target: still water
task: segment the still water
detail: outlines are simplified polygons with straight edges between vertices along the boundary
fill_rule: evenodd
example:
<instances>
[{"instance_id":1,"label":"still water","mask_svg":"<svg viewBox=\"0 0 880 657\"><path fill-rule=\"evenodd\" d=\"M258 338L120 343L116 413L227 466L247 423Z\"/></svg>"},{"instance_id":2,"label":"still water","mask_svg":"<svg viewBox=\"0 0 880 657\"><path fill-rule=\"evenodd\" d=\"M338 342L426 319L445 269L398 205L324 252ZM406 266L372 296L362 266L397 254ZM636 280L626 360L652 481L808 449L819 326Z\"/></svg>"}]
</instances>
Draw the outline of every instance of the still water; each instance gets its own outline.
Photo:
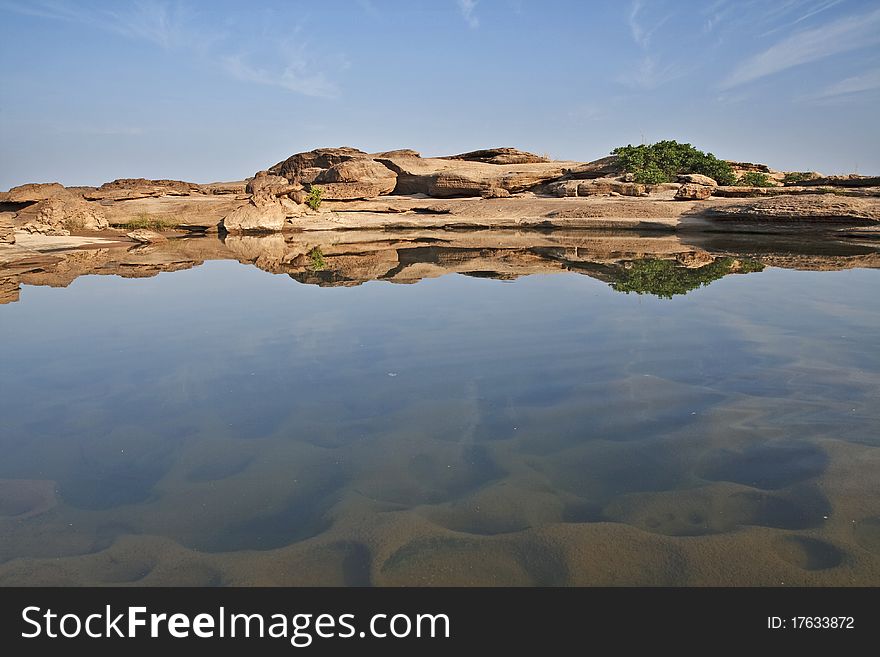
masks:
<instances>
[{"instance_id":1,"label":"still water","mask_svg":"<svg viewBox=\"0 0 880 657\"><path fill-rule=\"evenodd\" d=\"M697 284L642 290L632 272L652 277L656 261L630 261L615 282L569 269L499 280L482 270L424 278L405 286L372 279L357 285L326 286L221 257L191 268L138 279L82 275L62 288L23 285L18 302L0 306L0 584L325 585L880 585L880 270L805 271L753 266ZM333 282L333 261L311 252L316 282Z\"/></svg>"}]
</instances>

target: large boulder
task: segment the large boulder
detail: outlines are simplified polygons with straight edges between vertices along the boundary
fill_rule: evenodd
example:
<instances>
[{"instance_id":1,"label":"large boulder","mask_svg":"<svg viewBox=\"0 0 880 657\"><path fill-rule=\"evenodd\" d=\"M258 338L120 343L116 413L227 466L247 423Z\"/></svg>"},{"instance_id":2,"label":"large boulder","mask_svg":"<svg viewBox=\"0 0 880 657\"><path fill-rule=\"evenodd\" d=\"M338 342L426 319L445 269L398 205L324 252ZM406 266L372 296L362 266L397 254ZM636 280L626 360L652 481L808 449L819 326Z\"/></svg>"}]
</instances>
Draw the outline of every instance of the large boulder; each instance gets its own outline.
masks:
<instances>
[{"instance_id":1,"label":"large boulder","mask_svg":"<svg viewBox=\"0 0 880 657\"><path fill-rule=\"evenodd\" d=\"M264 191L271 192L277 189L284 189L290 187L290 182L285 177L270 174L266 171L261 171L256 173L254 177L246 183L245 192L248 194L254 195Z\"/></svg>"},{"instance_id":2,"label":"large boulder","mask_svg":"<svg viewBox=\"0 0 880 657\"><path fill-rule=\"evenodd\" d=\"M366 158L371 157L366 153L358 149L349 147L340 147L338 148L326 148L316 149L312 151L295 154L269 168L268 173L286 178L290 182L312 182L312 180L306 180L301 177L303 171L309 169L328 169L334 165L353 159Z\"/></svg>"},{"instance_id":3,"label":"large boulder","mask_svg":"<svg viewBox=\"0 0 880 657\"><path fill-rule=\"evenodd\" d=\"M708 198L712 195L715 188L709 185L694 183L685 183L679 188L674 197L677 200L703 200Z\"/></svg>"},{"instance_id":4,"label":"large boulder","mask_svg":"<svg viewBox=\"0 0 880 657\"><path fill-rule=\"evenodd\" d=\"M460 160L502 165L505 164L519 164L549 162L548 158L531 153L508 147L495 148L473 151L456 155L448 156L442 159Z\"/></svg>"},{"instance_id":5,"label":"large boulder","mask_svg":"<svg viewBox=\"0 0 880 657\"><path fill-rule=\"evenodd\" d=\"M558 178L573 164L569 162L546 162L523 164L505 165L438 158L390 157L378 160L397 174L397 185L394 190L394 194L424 194L437 197L480 196L485 189L500 188L512 193L525 191Z\"/></svg>"},{"instance_id":6,"label":"large boulder","mask_svg":"<svg viewBox=\"0 0 880 657\"><path fill-rule=\"evenodd\" d=\"M30 232L54 235L67 235L72 230L103 230L108 228L109 224L102 207L98 204L89 202L71 194L60 194L31 204L19 211L15 217L15 222L24 230Z\"/></svg>"},{"instance_id":7,"label":"large boulder","mask_svg":"<svg viewBox=\"0 0 880 657\"><path fill-rule=\"evenodd\" d=\"M158 243L167 241L167 237L157 232L146 229L137 229L127 233L126 236L135 241L144 244Z\"/></svg>"},{"instance_id":8,"label":"large boulder","mask_svg":"<svg viewBox=\"0 0 880 657\"><path fill-rule=\"evenodd\" d=\"M30 183L15 187L5 193L3 201L11 203L33 203L58 196L66 196L70 194L60 183Z\"/></svg>"},{"instance_id":9,"label":"large boulder","mask_svg":"<svg viewBox=\"0 0 880 657\"><path fill-rule=\"evenodd\" d=\"M577 179L571 180L564 180L548 184L545 189L546 193L562 197L578 197L615 195L639 197L648 195L648 188L644 184L620 181L614 178L599 178L585 181Z\"/></svg>"},{"instance_id":10,"label":"large boulder","mask_svg":"<svg viewBox=\"0 0 880 657\"><path fill-rule=\"evenodd\" d=\"M397 181L397 174L386 166L374 160L365 158L345 161L334 165L325 170L315 179L315 183L322 188L322 198L329 200L367 199L391 193L395 188Z\"/></svg>"},{"instance_id":11,"label":"large boulder","mask_svg":"<svg viewBox=\"0 0 880 657\"><path fill-rule=\"evenodd\" d=\"M245 232L273 232L282 230L287 216L287 209L279 202L263 203L259 206L252 200L246 204L234 210L223 219L222 223L225 230L230 233Z\"/></svg>"},{"instance_id":12,"label":"large boulder","mask_svg":"<svg viewBox=\"0 0 880 657\"><path fill-rule=\"evenodd\" d=\"M679 174L676 179L679 183L700 185L713 187L717 187L718 183L713 178L700 174L695 174L691 173L689 174Z\"/></svg>"},{"instance_id":13,"label":"large boulder","mask_svg":"<svg viewBox=\"0 0 880 657\"><path fill-rule=\"evenodd\" d=\"M578 164L571 168L565 170L565 177L573 179L591 179L608 177L618 175L622 173L618 156L612 155L587 163Z\"/></svg>"}]
</instances>

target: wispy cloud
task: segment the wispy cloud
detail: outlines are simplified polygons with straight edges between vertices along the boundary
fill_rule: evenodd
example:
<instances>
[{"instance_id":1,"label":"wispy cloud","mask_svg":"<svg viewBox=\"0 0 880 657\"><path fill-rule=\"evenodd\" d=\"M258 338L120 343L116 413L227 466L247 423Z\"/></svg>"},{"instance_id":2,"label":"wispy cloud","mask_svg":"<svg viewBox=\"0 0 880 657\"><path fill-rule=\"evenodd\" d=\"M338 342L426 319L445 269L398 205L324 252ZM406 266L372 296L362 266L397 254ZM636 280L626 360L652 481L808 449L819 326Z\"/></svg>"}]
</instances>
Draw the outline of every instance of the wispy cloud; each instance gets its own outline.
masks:
<instances>
[{"instance_id":1,"label":"wispy cloud","mask_svg":"<svg viewBox=\"0 0 880 657\"><path fill-rule=\"evenodd\" d=\"M243 55L229 55L222 58L223 69L230 75L236 79L247 82L264 85L275 86L308 96L326 98L336 98L339 94L339 90L323 73L311 71L306 59L291 59L280 73L273 72L248 63Z\"/></svg>"},{"instance_id":2,"label":"wispy cloud","mask_svg":"<svg viewBox=\"0 0 880 657\"><path fill-rule=\"evenodd\" d=\"M273 66L257 66L250 64L245 54L232 52L230 35L222 30L205 28L208 21L184 4L144 0L128 4L114 3L107 8L96 8L79 4L70 5L50 0L33 0L27 3L0 1L0 9L38 18L87 25L134 40L150 43L164 50L185 52L193 54L210 63L234 79L250 83L273 86L308 96L330 98L338 96L339 90L307 55L304 42L292 48L286 42L287 35L298 30L288 28L286 36L273 39L281 55L272 59Z\"/></svg>"},{"instance_id":3,"label":"wispy cloud","mask_svg":"<svg viewBox=\"0 0 880 657\"><path fill-rule=\"evenodd\" d=\"M720 89L729 89L804 64L816 61L841 53L868 47L880 43L880 9L866 14L844 17L820 27L802 31L785 38L769 48L747 59L732 72L720 85Z\"/></svg>"},{"instance_id":4,"label":"wispy cloud","mask_svg":"<svg viewBox=\"0 0 880 657\"><path fill-rule=\"evenodd\" d=\"M628 87L650 90L655 89L669 82L682 76L683 72L673 65L661 65L651 54L644 56L635 67L618 76L618 81Z\"/></svg>"},{"instance_id":5,"label":"wispy cloud","mask_svg":"<svg viewBox=\"0 0 880 657\"><path fill-rule=\"evenodd\" d=\"M638 62L637 66L628 70L618 77L618 81L629 87L645 89L654 89L667 82L679 76L672 65L661 66L658 57L651 47L651 39L655 32L660 28L671 18L672 14L668 14L658 19L654 20L650 27L645 27L643 12L645 6L641 0L634 0L629 7L626 17L631 36L635 44L645 53Z\"/></svg>"},{"instance_id":6,"label":"wispy cloud","mask_svg":"<svg viewBox=\"0 0 880 657\"><path fill-rule=\"evenodd\" d=\"M808 5L802 8L802 13L798 15L795 19L782 25L772 28L759 36L766 36L794 26L840 4L844 0L825 0L812 6Z\"/></svg>"},{"instance_id":7,"label":"wispy cloud","mask_svg":"<svg viewBox=\"0 0 880 657\"><path fill-rule=\"evenodd\" d=\"M463 18L471 29L475 29L479 27L479 18L475 15L475 11L477 3L477 0L457 0L459 10Z\"/></svg>"},{"instance_id":8,"label":"wispy cloud","mask_svg":"<svg viewBox=\"0 0 880 657\"><path fill-rule=\"evenodd\" d=\"M880 89L880 68L863 73L860 75L849 77L827 87L811 98L816 100L834 98Z\"/></svg>"}]
</instances>

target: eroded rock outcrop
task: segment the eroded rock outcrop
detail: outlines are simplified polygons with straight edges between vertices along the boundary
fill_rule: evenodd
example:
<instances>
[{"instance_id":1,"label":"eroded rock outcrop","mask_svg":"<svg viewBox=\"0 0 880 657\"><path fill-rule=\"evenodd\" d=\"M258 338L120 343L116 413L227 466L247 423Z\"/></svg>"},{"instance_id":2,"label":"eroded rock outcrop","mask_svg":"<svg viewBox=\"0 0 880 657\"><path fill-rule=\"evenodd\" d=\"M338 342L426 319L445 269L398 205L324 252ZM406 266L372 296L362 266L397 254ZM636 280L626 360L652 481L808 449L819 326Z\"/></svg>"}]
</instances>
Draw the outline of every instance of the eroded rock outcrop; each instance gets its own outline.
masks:
<instances>
[{"instance_id":1,"label":"eroded rock outcrop","mask_svg":"<svg viewBox=\"0 0 880 657\"><path fill-rule=\"evenodd\" d=\"M541 156L509 147L497 148L478 150L451 156L446 156L444 159L469 161L503 165L508 164L519 164L549 162L549 158Z\"/></svg>"},{"instance_id":2,"label":"eroded rock outcrop","mask_svg":"<svg viewBox=\"0 0 880 657\"><path fill-rule=\"evenodd\" d=\"M366 158L360 158L341 162L330 167L317 176L314 182L322 188L322 198L330 200L366 199L392 193L397 183L397 174L386 166L375 160Z\"/></svg>"},{"instance_id":3,"label":"eroded rock outcrop","mask_svg":"<svg viewBox=\"0 0 880 657\"><path fill-rule=\"evenodd\" d=\"M99 205L86 201L72 194L58 195L45 199L28 206L17 213L15 221L24 231L52 235L65 235L74 230L103 230L109 227L105 214Z\"/></svg>"},{"instance_id":4,"label":"eroded rock outcrop","mask_svg":"<svg viewBox=\"0 0 880 657\"><path fill-rule=\"evenodd\" d=\"M692 183L685 183L677 191L674 198L678 200L703 200L709 198L713 193L715 188L711 185Z\"/></svg>"},{"instance_id":5,"label":"eroded rock outcrop","mask_svg":"<svg viewBox=\"0 0 880 657\"><path fill-rule=\"evenodd\" d=\"M0 244L12 244L15 242L14 225L12 217L12 213L6 212L0 212Z\"/></svg>"},{"instance_id":6,"label":"eroded rock outcrop","mask_svg":"<svg viewBox=\"0 0 880 657\"><path fill-rule=\"evenodd\" d=\"M186 196L203 192L201 186L195 183L175 180L153 180L141 178L118 179L104 184L92 191L86 191L81 195L87 200L101 201L133 199L166 196Z\"/></svg>"},{"instance_id":7,"label":"eroded rock outcrop","mask_svg":"<svg viewBox=\"0 0 880 657\"><path fill-rule=\"evenodd\" d=\"M283 229L287 214L285 207L279 202L266 202L258 205L252 200L234 210L223 219L223 227L230 232L256 232L279 231Z\"/></svg>"},{"instance_id":8,"label":"eroded rock outcrop","mask_svg":"<svg viewBox=\"0 0 880 657\"><path fill-rule=\"evenodd\" d=\"M803 195L777 196L713 207L707 211L713 217L732 219L788 220L838 220L853 223L871 224L880 221L880 198L863 198L842 196L835 194L823 194L819 195Z\"/></svg>"}]
</instances>

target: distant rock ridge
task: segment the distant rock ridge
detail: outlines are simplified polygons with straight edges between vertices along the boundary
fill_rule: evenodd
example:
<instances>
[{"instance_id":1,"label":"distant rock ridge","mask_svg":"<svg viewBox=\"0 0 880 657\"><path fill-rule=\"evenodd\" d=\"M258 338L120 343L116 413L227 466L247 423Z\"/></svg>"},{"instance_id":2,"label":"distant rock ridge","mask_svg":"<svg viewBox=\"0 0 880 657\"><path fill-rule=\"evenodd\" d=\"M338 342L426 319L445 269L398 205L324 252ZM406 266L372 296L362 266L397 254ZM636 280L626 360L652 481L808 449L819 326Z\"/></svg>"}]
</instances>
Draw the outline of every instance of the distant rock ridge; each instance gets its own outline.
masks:
<instances>
[{"instance_id":1,"label":"distant rock ridge","mask_svg":"<svg viewBox=\"0 0 880 657\"><path fill-rule=\"evenodd\" d=\"M467 226L552 225L577 219L580 225L600 225L604 220L658 219L663 225L673 225L676 216L707 216L770 217L777 208L779 217L836 217L843 220L874 221L880 190L880 176L826 176L813 172L781 172L762 164L728 161L735 174L759 185L718 185L714 179L698 174L681 174L674 183L644 184L625 171L615 154L589 162L559 161L511 147L487 148L438 157L424 157L415 150L405 148L372 153L348 146L298 152L243 181L204 184L168 179L122 178L94 187L67 187L54 183L30 183L0 194L0 244L13 242L16 231L62 236L75 232L121 230L123 234L138 230L161 232L171 230L246 233L404 225L462 227ZM802 200L762 205L761 200L796 196ZM675 200L682 202L673 209L663 204Z\"/></svg>"}]
</instances>

